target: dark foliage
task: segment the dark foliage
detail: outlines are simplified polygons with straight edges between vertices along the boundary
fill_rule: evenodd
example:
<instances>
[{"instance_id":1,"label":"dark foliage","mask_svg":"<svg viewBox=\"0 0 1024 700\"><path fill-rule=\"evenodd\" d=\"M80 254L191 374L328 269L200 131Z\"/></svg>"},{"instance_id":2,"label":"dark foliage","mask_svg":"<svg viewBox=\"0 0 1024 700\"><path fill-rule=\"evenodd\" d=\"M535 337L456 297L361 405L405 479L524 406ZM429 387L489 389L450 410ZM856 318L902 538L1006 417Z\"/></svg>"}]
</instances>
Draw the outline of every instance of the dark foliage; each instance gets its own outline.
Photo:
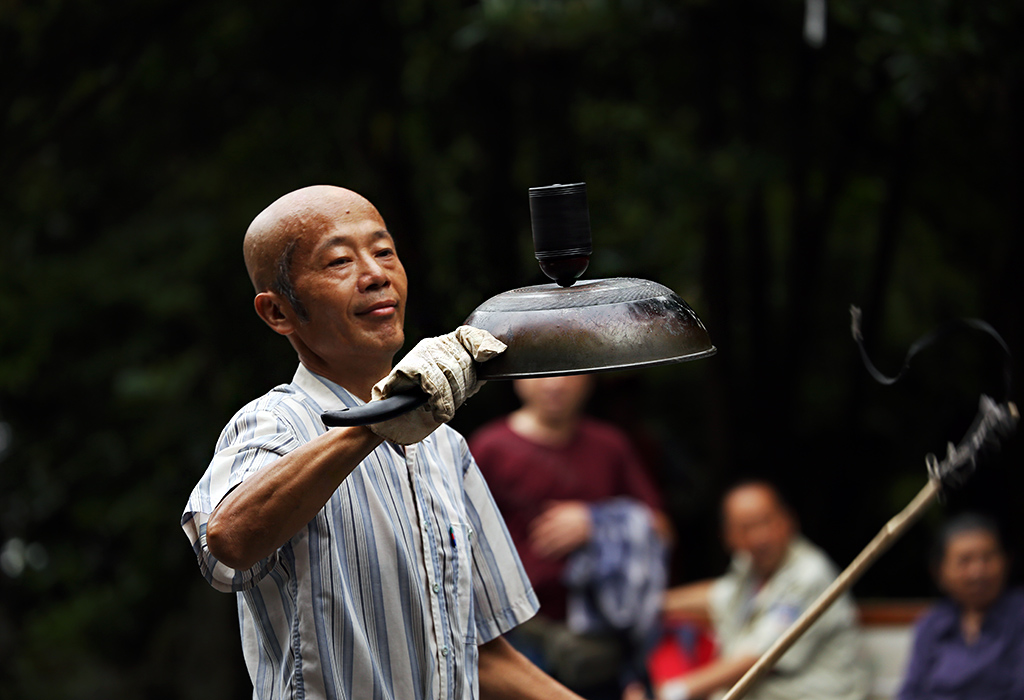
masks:
<instances>
[{"instance_id":1,"label":"dark foliage","mask_svg":"<svg viewBox=\"0 0 1024 700\"><path fill-rule=\"evenodd\" d=\"M203 584L177 521L222 425L241 404L291 376L295 357L253 314L239 244L249 220L278 195L307 183L342 183L368 196L384 212L411 277L410 339L451 330L486 296L540 280L530 257L527 187L586 180L597 251L588 277L634 275L671 285L701 314L721 352L714 360L605 379L594 408L631 429L662 485L681 534L675 572L680 580L717 573L716 500L720 487L740 474L760 473L787 485L809 534L845 563L924 482L923 455L959 438L973 414L979 390L1000 392L999 350L978 337L961 336L921 360L907 380L889 389L870 384L849 335L848 304L864 307L866 336L879 365L895 368L912 339L952 316L982 317L1022 348L1023 100L1020 4L831 1L826 45L811 49L802 38L803 2L675 0L400 0L316 6L222 1L54 2L0 2L0 183L0 564L0 696L7 698L242 698L250 695L234 628L233 601ZM1015 442L944 508L986 508L1004 523L1011 548L1020 548L1021 447ZM862 595L928 595L925 544L943 510L936 509L859 584ZM466 432L514 404L507 384L488 386L455 421Z\"/></svg>"}]
</instances>

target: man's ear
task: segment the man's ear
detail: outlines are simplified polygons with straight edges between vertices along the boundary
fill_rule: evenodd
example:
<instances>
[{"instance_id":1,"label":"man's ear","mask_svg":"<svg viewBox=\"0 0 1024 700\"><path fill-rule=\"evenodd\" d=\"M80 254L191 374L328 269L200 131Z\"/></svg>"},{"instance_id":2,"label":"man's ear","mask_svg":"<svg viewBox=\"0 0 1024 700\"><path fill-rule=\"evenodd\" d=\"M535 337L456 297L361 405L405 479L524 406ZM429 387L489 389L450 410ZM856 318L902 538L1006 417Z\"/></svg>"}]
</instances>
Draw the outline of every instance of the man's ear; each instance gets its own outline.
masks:
<instances>
[{"instance_id":1,"label":"man's ear","mask_svg":"<svg viewBox=\"0 0 1024 700\"><path fill-rule=\"evenodd\" d=\"M295 329L295 315L287 301L273 291L265 291L255 295L254 304L256 312L265 323L273 330L282 335L291 335Z\"/></svg>"}]
</instances>

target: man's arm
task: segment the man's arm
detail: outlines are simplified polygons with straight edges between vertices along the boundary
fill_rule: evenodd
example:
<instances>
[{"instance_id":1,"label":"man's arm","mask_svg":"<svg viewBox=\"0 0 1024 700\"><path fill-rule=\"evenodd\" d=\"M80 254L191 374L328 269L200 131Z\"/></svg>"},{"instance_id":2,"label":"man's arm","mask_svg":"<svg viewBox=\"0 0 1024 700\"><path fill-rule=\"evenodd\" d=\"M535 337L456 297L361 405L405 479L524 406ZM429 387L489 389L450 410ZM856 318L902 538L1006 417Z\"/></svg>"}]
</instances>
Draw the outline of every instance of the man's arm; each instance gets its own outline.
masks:
<instances>
[{"instance_id":1,"label":"man's arm","mask_svg":"<svg viewBox=\"0 0 1024 700\"><path fill-rule=\"evenodd\" d=\"M927 617L915 625L913 641L909 658L900 689L897 696L899 700L919 700L924 696L923 687L930 673L929 655L936 636L929 623L935 618Z\"/></svg>"},{"instance_id":2,"label":"man's arm","mask_svg":"<svg viewBox=\"0 0 1024 700\"><path fill-rule=\"evenodd\" d=\"M652 526L656 533L659 535L666 546L671 549L675 543L675 530L671 520L667 514L662 510L652 508L651 512L652 518Z\"/></svg>"},{"instance_id":3,"label":"man's arm","mask_svg":"<svg viewBox=\"0 0 1024 700\"><path fill-rule=\"evenodd\" d=\"M757 656L746 655L721 659L697 669L678 680L668 681L656 690L657 700L694 700L705 697L718 690L726 690L738 681L758 660Z\"/></svg>"},{"instance_id":4,"label":"man's arm","mask_svg":"<svg viewBox=\"0 0 1024 700\"><path fill-rule=\"evenodd\" d=\"M680 586L667 590L664 595L663 612L670 616L690 616L702 618L708 616L710 591L715 582L715 578Z\"/></svg>"},{"instance_id":5,"label":"man's arm","mask_svg":"<svg viewBox=\"0 0 1024 700\"><path fill-rule=\"evenodd\" d=\"M582 501L567 500L550 502L544 511L530 523L529 543L535 553L541 557L559 559L587 543L592 536L593 525L588 505Z\"/></svg>"},{"instance_id":6,"label":"man's arm","mask_svg":"<svg viewBox=\"0 0 1024 700\"><path fill-rule=\"evenodd\" d=\"M562 558L585 544L591 539L593 532L591 515L587 502L572 500L552 501L530 524L530 545L539 556L555 559ZM670 521L661 511L651 509L652 527L665 544L670 546L675 534Z\"/></svg>"},{"instance_id":7,"label":"man's arm","mask_svg":"<svg viewBox=\"0 0 1024 700\"><path fill-rule=\"evenodd\" d=\"M227 566L240 570L247 569L272 553L312 520L342 482L383 440L365 427L335 428L262 468L235 488L215 507L207 525L207 545L211 554Z\"/></svg>"},{"instance_id":8,"label":"man's arm","mask_svg":"<svg viewBox=\"0 0 1024 700\"><path fill-rule=\"evenodd\" d=\"M479 683L481 700L582 700L579 696L569 690L542 671L508 643L503 637L500 636L478 647L479 657Z\"/></svg>"}]
</instances>

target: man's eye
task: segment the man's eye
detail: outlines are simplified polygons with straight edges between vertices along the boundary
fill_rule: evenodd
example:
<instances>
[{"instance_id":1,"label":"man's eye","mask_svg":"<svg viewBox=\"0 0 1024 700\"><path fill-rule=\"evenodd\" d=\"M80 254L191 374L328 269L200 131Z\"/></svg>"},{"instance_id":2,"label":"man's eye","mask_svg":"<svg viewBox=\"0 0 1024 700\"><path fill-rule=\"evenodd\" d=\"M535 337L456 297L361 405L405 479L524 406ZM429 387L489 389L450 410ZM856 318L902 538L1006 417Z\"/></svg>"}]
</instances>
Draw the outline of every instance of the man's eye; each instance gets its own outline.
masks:
<instances>
[{"instance_id":1,"label":"man's eye","mask_svg":"<svg viewBox=\"0 0 1024 700\"><path fill-rule=\"evenodd\" d=\"M330 266L334 266L343 265L352 261L346 257L340 257L342 258L337 258L333 260L329 263Z\"/></svg>"},{"instance_id":2,"label":"man's eye","mask_svg":"<svg viewBox=\"0 0 1024 700\"><path fill-rule=\"evenodd\" d=\"M391 249L383 249L376 253L377 257L387 257L393 255L394 251Z\"/></svg>"}]
</instances>

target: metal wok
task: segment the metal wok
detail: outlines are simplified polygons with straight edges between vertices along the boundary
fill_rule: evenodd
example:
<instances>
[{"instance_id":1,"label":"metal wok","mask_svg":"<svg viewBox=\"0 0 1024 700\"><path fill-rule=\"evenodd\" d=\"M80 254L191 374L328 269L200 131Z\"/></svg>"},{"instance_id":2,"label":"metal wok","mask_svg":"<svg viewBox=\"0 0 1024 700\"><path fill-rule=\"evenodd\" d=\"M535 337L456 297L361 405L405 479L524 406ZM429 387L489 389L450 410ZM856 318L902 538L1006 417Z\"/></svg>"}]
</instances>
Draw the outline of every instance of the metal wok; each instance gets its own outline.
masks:
<instances>
[{"instance_id":1,"label":"metal wok","mask_svg":"<svg viewBox=\"0 0 1024 700\"><path fill-rule=\"evenodd\" d=\"M531 213L536 251L542 269L557 283L513 289L488 299L470 314L464 324L487 330L509 347L504 353L476 367L479 379L496 380L602 372L674 363L712 356L716 351L708 333L692 308L669 288L654 282L630 277L575 281L589 262L589 221L583 184L537 188L531 189ZM327 426L363 425L393 418L419 406L428 400L424 392L397 395L352 408L325 412L322 419ZM567 231L569 240L558 235Z\"/></svg>"}]
</instances>

